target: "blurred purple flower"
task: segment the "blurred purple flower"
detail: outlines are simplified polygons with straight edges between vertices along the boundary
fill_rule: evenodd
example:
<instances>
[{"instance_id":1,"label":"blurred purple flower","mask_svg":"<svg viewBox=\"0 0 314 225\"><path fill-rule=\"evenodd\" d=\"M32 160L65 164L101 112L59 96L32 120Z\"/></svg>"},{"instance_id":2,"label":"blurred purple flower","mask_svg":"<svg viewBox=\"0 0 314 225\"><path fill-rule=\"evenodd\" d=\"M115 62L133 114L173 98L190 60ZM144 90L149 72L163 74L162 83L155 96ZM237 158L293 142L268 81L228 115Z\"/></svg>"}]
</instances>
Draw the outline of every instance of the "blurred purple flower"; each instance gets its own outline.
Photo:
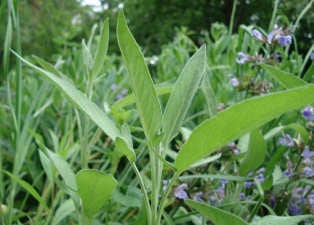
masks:
<instances>
[{"instance_id":1,"label":"blurred purple flower","mask_svg":"<svg viewBox=\"0 0 314 225\"><path fill-rule=\"evenodd\" d=\"M277 40L279 44L280 45L284 47L285 47L291 44L292 42L292 37L289 35L279 35Z\"/></svg>"},{"instance_id":2,"label":"blurred purple flower","mask_svg":"<svg viewBox=\"0 0 314 225\"><path fill-rule=\"evenodd\" d=\"M309 194L307 198L312 210L314 210L314 193L310 194Z\"/></svg>"},{"instance_id":3,"label":"blurred purple flower","mask_svg":"<svg viewBox=\"0 0 314 225\"><path fill-rule=\"evenodd\" d=\"M261 167L258 171L257 169L257 173L264 173L265 171L265 167Z\"/></svg>"},{"instance_id":4,"label":"blurred purple flower","mask_svg":"<svg viewBox=\"0 0 314 225\"><path fill-rule=\"evenodd\" d=\"M311 159L309 158L314 157L314 151L310 151L310 150L309 146L305 146L303 151L301 155L304 159Z\"/></svg>"},{"instance_id":5,"label":"blurred purple flower","mask_svg":"<svg viewBox=\"0 0 314 225\"><path fill-rule=\"evenodd\" d=\"M124 89L121 90L119 94L118 92L118 96L117 94L116 98L118 100L122 99L126 94L127 94L128 90L124 88Z\"/></svg>"},{"instance_id":6,"label":"blurred purple flower","mask_svg":"<svg viewBox=\"0 0 314 225\"><path fill-rule=\"evenodd\" d=\"M314 50L312 50L310 57L311 60L314 60Z\"/></svg>"},{"instance_id":7,"label":"blurred purple flower","mask_svg":"<svg viewBox=\"0 0 314 225\"><path fill-rule=\"evenodd\" d=\"M211 195L209 199L210 204L214 204L216 200L216 197L213 195Z\"/></svg>"},{"instance_id":8,"label":"blurred purple flower","mask_svg":"<svg viewBox=\"0 0 314 225\"><path fill-rule=\"evenodd\" d=\"M240 200L245 200L245 196L246 198L245 193L241 192L239 196Z\"/></svg>"},{"instance_id":9,"label":"blurred purple flower","mask_svg":"<svg viewBox=\"0 0 314 225\"><path fill-rule=\"evenodd\" d=\"M226 179L220 179L220 183L223 188L225 188L225 186L228 182L228 180Z\"/></svg>"},{"instance_id":10,"label":"blurred purple flower","mask_svg":"<svg viewBox=\"0 0 314 225\"><path fill-rule=\"evenodd\" d=\"M294 142L290 135L289 134L285 134L284 136L279 138L278 140L279 144L281 144L283 146L293 147L294 146Z\"/></svg>"},{"instance_id":11,"label":"blurred purple flower","mask_svg":"<svg viewBox=\"0 0 314 225\"><path fill-rule=\"evenodd\" d=\"M236 62L239 64L244 64L246 62L250 61L251 57L247 54L242 52L238 52L237 57L237 58Z\"/></svg>"},{"instance_id":12,"label":"blurred purple flower","mask_svg":"<svg viewBox=\"0 0 314 225\"><path fill-rule=\"evenodd\" d=\"M200 202L204 202L202 198L200 197L202 197L204 193L201 191L200 192L196 192L193 197L193 200L196 201Z\"/></svg>"},{"instance_id":13,"label":"blurred purple flower","mask_svg":"<svg viewBox=\"0 0 314 225\"><path fill-rule=\"evenodd\" d=\"M288 207L288 211L290 215L294 216L297 215L301 215L302 213L302 211L300 207L294 204L290 204Z\"/></svg>"},{"instance_id":14,"label":"blurred purple flower","mask_svg":"<svg viewBox=\"0 0 314 225\"><path fill-rule=\"evenodd\" d=\"M314 169L310 167L306 166L308 167L304 167L302 171L302 174L306 176L307 177L314 177Z\"/></svg>"},{"instance_id":15,"label":"blurred purple flower","mask_svg":"<svg viewBox=\"0 0 314 225\"><path fill-rule=\"evenodd\" d=\"M272 194L269 199L269 205L272 207L270 208L274 208L276 205L276 199L274 195Z\"/></svg>"},{"instance_id":16,"label":"blurred purple flower","mask_svg":"<svg viewBox=\"0 0 314 225\"><path fill-rule=\"evenodd\" d=\"M225 190L224 186L219 186L221 187L218 187L215 191L217 195L219 198L220 199L224 199L225 195Z\"/></svg>"},{"instance_id":17,"label":"blurred purple flower","mask_svg":"<svg viewBox=\"0 0 314 225\"><path fill-rule=\"evenodd\" d=\"M116 85L118 84L114 83L111 85L111 89L114 90L116 90L118 86Z\"/></svg>"},{"instance_id":18,"label":"blurred purple flower","mask_svg":"<svg viewBox=\"0 0 314 225\"><path fill-rule=\"evenodd\" d=\"M302 116L305 120L314 120L314 108L310 106L305 107L302 111L301 110Z\"/></svg>"},{"instance_id":19,"label":"blurred purple flower","mask_svg":"<svg viewBox=\"0 0 314 225\"><path fill-rule=\"evenodd\" d=\"M264 174L263 173L259 173L255 178L257 180L261 183L263 183L265 180Z\"/></svg>"},{"instance_id":20,"label":"blurred purple flower","mask_svg":"<svg viewBox=\"0 0 314 225\"><path fill-rule=\"evenodd\" d=\"M244 183L244 187L247 188L251 188L254 184L254 182L250 181L245 181Z\"/></svg>"},{"instance_id":21,"label":"blurred purple flower","mask_svg":"<svg viewBox=\"0 0 314 225\"><path fill-rule=\"evenodd\" d=\"M188 197L188 195L186 191L184 190L188 188L188 185L185 183L182 184L177 187L176 188L174 192L174 196L179 199L187 199Z\"/></svg>"},{"instance_id":22,"label":"blurred purple flower","mask_svg":"<svg viewBox=\"0 0 314 225\"><path fill-rule=\"evenodd\" d=\"M230 81L230 85L234 87L238 87L240 83L239 84L239 80L235 77L232 77Z\"/></svg>"},{"instance_id":23,"label":"blurred purple flower","mask_svg":"<svg viewBox=\"0 0 314 225\"><path fill-rule=\"evenodd\" d=\"M233 154L236 155L240 154L240 150L236 148L237 149L233 149Z\"/></svg>"},{"instance_id":24,"label":"blurred purple flower","mask_svg":"<svg viewBox=\"0 0 314 225\"><path fill-rule=\"evenodd\" d=\"M257 39L263 42L265 41L265 39L263 35L259 30L255 29L253 29L252 32L252 36Z\"/></svg>"}]
</instances>

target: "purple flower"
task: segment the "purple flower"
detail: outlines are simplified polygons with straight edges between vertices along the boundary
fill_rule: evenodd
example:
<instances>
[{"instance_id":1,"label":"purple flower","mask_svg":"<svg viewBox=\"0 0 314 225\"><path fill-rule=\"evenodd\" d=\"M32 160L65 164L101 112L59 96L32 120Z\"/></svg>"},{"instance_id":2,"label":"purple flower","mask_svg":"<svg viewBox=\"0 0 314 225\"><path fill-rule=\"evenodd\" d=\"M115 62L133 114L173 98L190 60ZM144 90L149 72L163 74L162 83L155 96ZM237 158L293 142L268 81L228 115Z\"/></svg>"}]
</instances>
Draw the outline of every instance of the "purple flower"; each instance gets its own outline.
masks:
<instances>
[{"instance_id":1,"label":"purple flower","mask_svg":"<svg viewBox=\"0 0 314 225\"><path fill-rule=\"evenodd\" d=\"M214 204L216 200L216 197L213 195L211 195L209 199L210 204Z\"/></svg>"},{"instance_id":2,"label":"purple flower","mask_svg":"<svg viewBox=\"0 0 314 225\"><path fill-rule=\"evenodd\" d=\"M312 52L310 56L310 59L313 60L314 60L314 50L312 50Z\"/></svg>"},{"instance_id":3,"label":"purple flower","mask_svg":"<svg viewBox=\"0 0 314 225\"><path fill-rule=\"evenodd\" d=\"M302 111L301 110L302 116L305 120L314 120L314 108L310 106L305 107Z\"/></svg>"},{"instance_id":4,"label":"purple flower","mask_svg":"<svg viewBox=\"0 0 314 225\"><path fill-rule=\"evenodd\" d=\"M223 188L225 188L225 186L228 182L228 180L224 179L220 179L220 183Z\"/></svg>"},{"instance_id":5,"label":"purple flower","mask_svg":"<svg viewBox=\"0 0 314 225\"><path fill-rule=\"evenodd\" d=\"M200 202L204 202L202 198L201 197L203 196L203 192L199 191L201 192L196 192L193 197L193 200L196 201Z\"/></svg>"},{"instance_id":6,"label":"purple flower","mask_svg":"<svg viewBox=\"0 0 314 225\"><path fill-rule=\"evenodd\" d=\"M289 134L285 134L284 136L279 138L278 140L279 144L281 144L283 146L293 147L294 146L294 142L290 135Z\"/></svg>"},{"instance_id":7,"label":"purple flower","mask_svg":"<svg viewBox=\"0 0 314 225\"><path fill-rule=\"evenodd\" d=\"M239 82L237 78L236 77L232 77L230 81L230 85L234 87L238 87L240 83Z\"/></svg>"},{"instance_id":8,"label":"purple flower","mask_svg":"<svg viewBox=\"0 0 314 225\"><path fill-rule=\"evenodd\" d=\"M286 169L285 172L284 170L282 174L287 177L292 177L293 175L293 171L290 169Z\"/></svg>"},{"instance_id":9,"label":"purple flower","mask_svg":"<svg viewBox=\"0 0 314 225\"><path fill-rule=\"evenodd\" d=\"M259 173L255 178L257 180L261 183L263 183L265 180L264 174L263 173Z\"/></svg>"},{"instance_id":10,"label":"purple flower","mask_svg":"<svg viewBox=\"0 0 314 225\"><path fill-rule=\"evenodd\" d=\"M244 64L246 62L250 61L251 57L247 54L242 52L240 52L237 54L237 58L236 62L239 64Z\"/></svg>"},{"instance_id":11,"label":"purple flower","mask_svg":"<svg viewBox=\"0 0 314 225\"><path fill-rule=\"evenodd\" d=\"M258 30L257 29L253 29L252 32L252 36L257 39L263 42L264 42L265 39L262 33Z\"/></svg>"},{"instance_id":12,"label":"purple flower","mask_svg":"<svg viewBox=\"0 0 314 225\"><path fill-rule=\"evenodd\" d=\"M314 193L310 194L309 194L307 198L308 198L308 201L310 205L312 210L314 210Z\"/></svg>"},{"instance_id":13,"label":"purple flower","mask_svg":"<svg viewBox=\"0 0 314 225\"><path fill-rule=\"evenodd\" d=\"M291 44L292 42L292 37L289 35L279 35L277 39L277 40L279 44L280 45L284 47L285 47Z\"/></svg>"},{"instance_id":14,"label":"purple flower","mask_svg":"<svg viewBox=\"0 0 314 225\"><path fill-rule=\"evenodd\" d=\"M185 183L184 183L180 185L175 189L174 194L174 196L179 199L187 199L188 197L188 195L186 191L184 190L187 189L188 185Z\"/></svg>"},{"instance_id":15,"label":"purple flower","mask_svg":"<svg viewBox=\"0 0 314 225\"><path fill-rule=\"evenodd\" d=\"M241 192L239 196L240 200L245 200L245 196L246 198L245 193Z\"/></svg>"},{"instance_id":16,"label":"purple flower","mask_svg":"<svg viewBox=\"0 0 314 225\"><path fill-rule=\"evenodd\" d=\"M265 167L261 167L258 171L257 169L257 173L264 173L265 171Z\"/></svg>"},{"instance_id":17,"label":"purple flower","mask_svg":"<svg viewBox=\"0 0 314 225\"><path fill-rule=\"evenodd\" d=\"M272 40L275 40L277 36L282 30L282 29L280 26L279 28L277 24L275 24L274 28L267 36L267 43L270 44L274 41Z\"/></svg>"},{"instance_id":18,"label":"purple flower","mask_svg":"<svg viewBox=\"0 0 314 225\"><path fill-rule=\"evenodd\" d=\"M246 188L250 188L255 184L251 181L245 181L244 183L244 187Z\"/></svg>"},{"instance_id":19,"label":"purple flower","mask_svg":"<svg viewBox=\"0 0 314 225\"><path fill-rule=\"evenodd\" d=\"M224 186L219 186L221 187L218 187L215 191L217 195L219 198L219 199L223 199L225 196L225 190Z\"/></svg>"},{"instance_id":20,"label":"purple flower","mask_svg":"<svg viewBox=\"0 0 314 225\"><path fill-rule=\"evenodd\" d=\"M122 89L118 95L116 97L117 100L120 100L121 99L127 94L128 90L124 88L125 89Z\"/></svg>"},{"instance_id":21,"label":"purple flower","mask_svg":"<svg viewBox=\"0 0 314 225\"><path fill-rule=\"evenodd\" d=\"M308 167L304 167L302 173L307 177L314 177L314 172L313 168L306 166Z\"/></svg>"},{"instance_id":22,"label":"purple flower","mask_svg":"<svg viewBox=\"0 0 314 225\"><path fill-rule=\"evenodd\" d=\"M236 148L237 149L233 149L233 154L236 155L240 154L240 150Z\"/></svg>"},{"instance_id":23,"label":"purple flower","mask_svg":"<svg viewBox=\"0 0 314 225\"><path fill-rule=\"evenodd\" d=\"M114 83L111 85L111 89L114 90L116 90L118 86L116 85L118 84Z\"/></svg>"},{"instance_id":24,"label":"purple flower","mask_svg":"<svg viewBox=\"0 0 314 225\"><path fill-rule=\"evenodd\" d=\"M300 207L294 204L290 204L292 205L289 205L288 210L289 214L293 216L297 215L301 215L302 213L302 211Z\"/></svg>"},{"instance_id":25,"label":"purple flower","mask_svg":"<svg viewBox=\"0 0 314 225\"><path fill-rule=\"evenodd\" d=\"M305 146L303 151L301 155L304 159L311 159L309 158L314 157L314 151L310 151L310 150L309 146Z\"/></svg>"}]
</instances>

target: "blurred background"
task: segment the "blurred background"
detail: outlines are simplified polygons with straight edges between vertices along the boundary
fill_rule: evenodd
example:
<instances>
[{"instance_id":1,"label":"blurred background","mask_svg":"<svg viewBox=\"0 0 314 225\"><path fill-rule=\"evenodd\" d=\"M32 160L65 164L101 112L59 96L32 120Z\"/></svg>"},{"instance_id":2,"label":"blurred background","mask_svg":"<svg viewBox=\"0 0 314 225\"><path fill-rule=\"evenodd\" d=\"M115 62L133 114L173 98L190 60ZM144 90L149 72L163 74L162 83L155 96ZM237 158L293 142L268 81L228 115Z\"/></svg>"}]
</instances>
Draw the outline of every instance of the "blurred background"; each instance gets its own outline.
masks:
<instances>
[{"instance_id":1,"label":"blurred background","mask_svg":"<svg viewBox=\"0 0 314 225\"><path fill-rule=\"evenodd\" d=\"M53 60L53 55L67 50L81 42L82 38L86 38L90 33L93 24L102 22L106 17L110 18L111 30L111 37L110 52L118 51L114 38L116 22L116 15L119 7L124 9L132 32L146 54L156 54L160 53L162 46L173 40L177 31L184 31L195 43L202 44L202 38L211 27L214 22L229 24L233 0L129 0L122 1L116 0L21 0L19 4L22 49L24 55L34 54L50 61ZM274 0L238 0L233 32L236 32L240 24L259 26L267 31L272 11ZM313 41L314 8L306 14L295 33L298 43L300 52L305 54ZM295 21L298 15L309 1L305 0L291 0L287 1L280 1L277 22L284 26L289 26L289 23ZM1 4L0 13L2 23L0 27L0 44L4 43L7 21L7 1L2 0ZM3 51L3 44L0 46L1 58Z\"/></svg>"}]
</instances>

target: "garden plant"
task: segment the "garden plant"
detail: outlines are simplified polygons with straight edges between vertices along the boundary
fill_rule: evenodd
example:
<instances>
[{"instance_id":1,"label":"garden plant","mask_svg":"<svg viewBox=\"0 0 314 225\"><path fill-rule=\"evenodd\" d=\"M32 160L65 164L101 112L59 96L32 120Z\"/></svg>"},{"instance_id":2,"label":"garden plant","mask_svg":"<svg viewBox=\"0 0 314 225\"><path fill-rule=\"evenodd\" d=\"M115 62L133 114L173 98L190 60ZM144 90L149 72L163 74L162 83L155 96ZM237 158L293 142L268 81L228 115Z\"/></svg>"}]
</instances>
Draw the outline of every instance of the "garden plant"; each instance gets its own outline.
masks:
<instances>
[{"instance_id":1,"label":"garden plant","mask_svg":"<svg viewBox=\"0 0 314 225\"><path fill-rule=\"evenodd\" d=\"M223 225L314 224L314 146L313 142L314 120L314 63L314 49L313 44L304 57L298 51L298 43L294 35L303 16L310 11L314 1L309 1L295 22L285 23L276 17L279 0L274 2L274 11L268 28L241 25L236 34L231 34L238 1L234 1L229 30L224 24L214 23L197 45L187 36L184 30L178 31L173 42L163 46L160 55L145 57L127 25L127 21L121 8L117 14L116 39L122 56L107 54L109 42L109 19L105 20L100 29L95 25L88 40L57 57L55 65L35 56L23 56L18 35L19 25L18 9L14 3L8 4L10 12L5 44L4 63L8 78L1 90L5 100L1 108L0 189L0 224L43 224L117 225L121 224L140 225L208 224ZM9 67L9 54L17 60L15 69ZM11 48L13 31L16 32L15 48Z\"/></svg>"}]
</instances>

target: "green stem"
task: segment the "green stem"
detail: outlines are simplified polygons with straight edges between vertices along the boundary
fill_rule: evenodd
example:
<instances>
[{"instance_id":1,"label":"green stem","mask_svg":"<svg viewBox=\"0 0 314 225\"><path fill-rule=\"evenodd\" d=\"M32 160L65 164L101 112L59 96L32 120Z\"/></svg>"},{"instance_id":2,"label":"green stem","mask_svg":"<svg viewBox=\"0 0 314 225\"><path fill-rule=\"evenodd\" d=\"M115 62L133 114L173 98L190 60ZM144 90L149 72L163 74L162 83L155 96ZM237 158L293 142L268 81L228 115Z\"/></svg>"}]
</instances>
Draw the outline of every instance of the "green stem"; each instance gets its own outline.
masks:
<instances>
[{"instance_id":1,"label":"green stem","mask_svg":"<svg viewBox=\"0 0 314 225\"><path fill-rule=\"evenodd\" d=\"M271 19L269 26L268 31L271 31L273 29L275 21L275 18L278 10L279 0L277 0L274 2L274 6Z\"/></svg>"},{"instance_id":2,"label":"green stem","mask_svg":"<svg viewBox=\"0 0 314 225\"><path fill-rule=\"evenodd\" d=\"M232 32L234 24L235 14L236 10L237 0L234 0L233 3L231 16L229 26L229 30L228 35L231 36L232 34Z\"/></svg>"},{"instance_id":3,"label":"green stem","mask_svg":"<svg viewBox=\"0 0 314 225\"><path fill-rule=\"evenodd\" d=\"M148 225L153 225L152 220L152 214L151 216L152 211L150 206L149 199L146 186L145 185L141 175L135 163L133 162L131 165L133 169L134 170L137 177L142 190L144 194L144 201L147 215Z\"/></svg>"},{"instance_id":4,"label":"green stem","mask_svg":"<svg viewBox=\"0 0 314 225\"><path fill-rule=\"evenodd\" d=\"M159 207L157 224L159 225L161 220L161 219L168 196L170 193L172 189L172 187L179 176L181 172L176 171L172 178L170 180L165 191L162 196L161 200L160 201L160 205Z\"/></svg>"}]
</instances>

